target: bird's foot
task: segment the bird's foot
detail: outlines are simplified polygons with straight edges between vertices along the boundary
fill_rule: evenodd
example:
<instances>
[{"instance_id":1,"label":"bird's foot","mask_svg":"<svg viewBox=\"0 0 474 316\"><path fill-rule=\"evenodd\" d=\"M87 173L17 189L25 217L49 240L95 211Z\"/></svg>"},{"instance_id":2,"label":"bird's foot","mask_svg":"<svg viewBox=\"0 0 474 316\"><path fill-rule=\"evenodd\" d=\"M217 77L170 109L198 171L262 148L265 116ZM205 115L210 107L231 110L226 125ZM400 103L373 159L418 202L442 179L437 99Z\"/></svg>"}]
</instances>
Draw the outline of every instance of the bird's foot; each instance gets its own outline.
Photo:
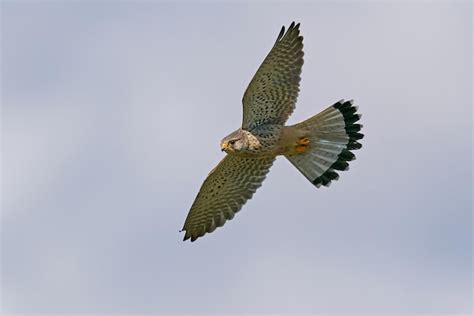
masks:
<instances>
[{"instance_id":1,"label":"bird's foot","mask_svg":"<svg viewBox=\"0 0 474 316\"><path fill-rule=\"evenodd\" d=\"M295 148L296 152L300 153L304 153L307 149L310 142L310 140L306 137L301 137L296 141L296 145L297 144Z\"/></svg>"}]
</instances>

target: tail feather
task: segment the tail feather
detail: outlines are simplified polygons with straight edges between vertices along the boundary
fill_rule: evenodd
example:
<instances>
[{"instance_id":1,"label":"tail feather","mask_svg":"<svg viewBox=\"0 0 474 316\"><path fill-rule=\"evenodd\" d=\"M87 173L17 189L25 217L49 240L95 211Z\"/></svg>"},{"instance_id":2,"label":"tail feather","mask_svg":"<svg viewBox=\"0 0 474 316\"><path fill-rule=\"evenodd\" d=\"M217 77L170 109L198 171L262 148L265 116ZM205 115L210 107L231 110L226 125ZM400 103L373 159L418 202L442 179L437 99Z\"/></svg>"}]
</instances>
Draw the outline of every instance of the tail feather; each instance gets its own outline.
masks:
<instances>
[{"instance_id":1,"label":"tail feather","mask_svg":"<svg viewBox=\"0 0 474 316\"><path fill-rule=\"evenodd\" d=\"M289 161L309 180L318 187L322 185L329 186L332 180L336 180L340 177L336 171L341 171L348 170L349 166L348 162L355 159L355 155L350 151L359 149L363 146L357 141L362 139L364 135L359 133L363 125L355 123L360 120L361 114L356 114L357 109L352 100L348 101L341 100L318 114L294 126L296 128L309 131L309 137L310 143L308 149L303 153L294 154L286 156Z\"/></svg>"}]
</instances>

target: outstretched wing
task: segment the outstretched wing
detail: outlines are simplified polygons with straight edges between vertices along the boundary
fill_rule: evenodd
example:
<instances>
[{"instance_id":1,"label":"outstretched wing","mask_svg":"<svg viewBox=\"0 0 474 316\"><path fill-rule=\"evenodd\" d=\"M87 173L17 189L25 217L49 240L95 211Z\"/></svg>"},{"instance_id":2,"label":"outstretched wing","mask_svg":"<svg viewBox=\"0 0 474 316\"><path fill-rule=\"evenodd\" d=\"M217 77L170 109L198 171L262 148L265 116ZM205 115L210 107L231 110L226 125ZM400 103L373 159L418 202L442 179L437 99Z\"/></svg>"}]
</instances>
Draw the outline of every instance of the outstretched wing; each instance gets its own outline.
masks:
<instances>
[{"instance_id":1,"label":"outstretched wing","mask_svg":"<svg viewBox=\"0 0 474 316\"><path fill-rule=\"evenodd\" d=\"M231 220L234 216L251 197L261 185L276 157L266 158L243 158L231 155L227 155L221 161L209 174L202 186L187 216L183 229L185 232L184 240L190 239L193 241L207 233L213 232L218 227L223 226L226 220Z\"/></svg>"},{"instance_id":2,"label":"outstretched wing","mask_svg":"<svg viewBox=\"0 0 474 316\"><path fill-rule=\"evenodd\" d=\"M285 27L283 26L273 47L257 71L246 90L243 97L243 119L242 128L248 130L260 125L270 123L283 125L294 110L299 90L299 86L301 71L303 63L303 37L300 36L299 25L293 22L285 34Z\"/></svg>"}]
</instances>

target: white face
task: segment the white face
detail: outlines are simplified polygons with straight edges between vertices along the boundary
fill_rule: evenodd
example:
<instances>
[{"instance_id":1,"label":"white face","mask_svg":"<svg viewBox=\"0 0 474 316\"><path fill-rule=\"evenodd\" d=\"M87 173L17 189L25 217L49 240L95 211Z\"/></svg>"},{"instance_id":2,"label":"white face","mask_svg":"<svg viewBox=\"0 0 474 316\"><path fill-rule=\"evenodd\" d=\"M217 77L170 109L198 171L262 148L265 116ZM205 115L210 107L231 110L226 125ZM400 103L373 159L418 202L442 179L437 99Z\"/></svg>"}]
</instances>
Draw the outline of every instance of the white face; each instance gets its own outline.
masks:
<instances>
[{"instance_id":1,"label":"white face","mask_svg":"<svg viewBox=\"0 0 474 316\"><path fill-rule=\"evenodd\" d=\"M244 147L244 142L242 138L241 138L237 140L231 140L230 143L231 145L235 151L241 151Z\"/></svg>"},{"instance_id":2,"label":"white face","mask_svg":"<svg viewBox=\"0 0 474 316\"><path fill-rule=\"evenodd\" d=\"M233 139L225 140L221 143L221 147L222 151L226 151L228 153L241 151L243 149L244 145L243 139L239 138L231 138Z\"/></svg>"}]
</instances>

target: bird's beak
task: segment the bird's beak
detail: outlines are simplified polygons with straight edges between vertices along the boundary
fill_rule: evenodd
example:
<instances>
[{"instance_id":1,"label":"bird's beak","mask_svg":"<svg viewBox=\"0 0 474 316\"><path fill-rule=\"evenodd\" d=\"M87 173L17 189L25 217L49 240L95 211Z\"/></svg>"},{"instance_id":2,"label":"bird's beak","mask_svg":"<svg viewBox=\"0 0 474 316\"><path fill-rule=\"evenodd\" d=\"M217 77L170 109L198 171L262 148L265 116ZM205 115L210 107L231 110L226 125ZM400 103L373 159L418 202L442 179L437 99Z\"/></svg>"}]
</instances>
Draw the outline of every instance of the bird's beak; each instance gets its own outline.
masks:
<instances>
[{"instance_id":1,"label":"bird's beak","mask_svg":"<svg viewBox=\"0 0 474 316\"><path fill-rule=\"evenodd\" d=\"M230 142L226 142L221 145L221 149L224 153L224 151L228 153L234 151L232 146L228 143Z\"/></svg>"}]
</instances>

